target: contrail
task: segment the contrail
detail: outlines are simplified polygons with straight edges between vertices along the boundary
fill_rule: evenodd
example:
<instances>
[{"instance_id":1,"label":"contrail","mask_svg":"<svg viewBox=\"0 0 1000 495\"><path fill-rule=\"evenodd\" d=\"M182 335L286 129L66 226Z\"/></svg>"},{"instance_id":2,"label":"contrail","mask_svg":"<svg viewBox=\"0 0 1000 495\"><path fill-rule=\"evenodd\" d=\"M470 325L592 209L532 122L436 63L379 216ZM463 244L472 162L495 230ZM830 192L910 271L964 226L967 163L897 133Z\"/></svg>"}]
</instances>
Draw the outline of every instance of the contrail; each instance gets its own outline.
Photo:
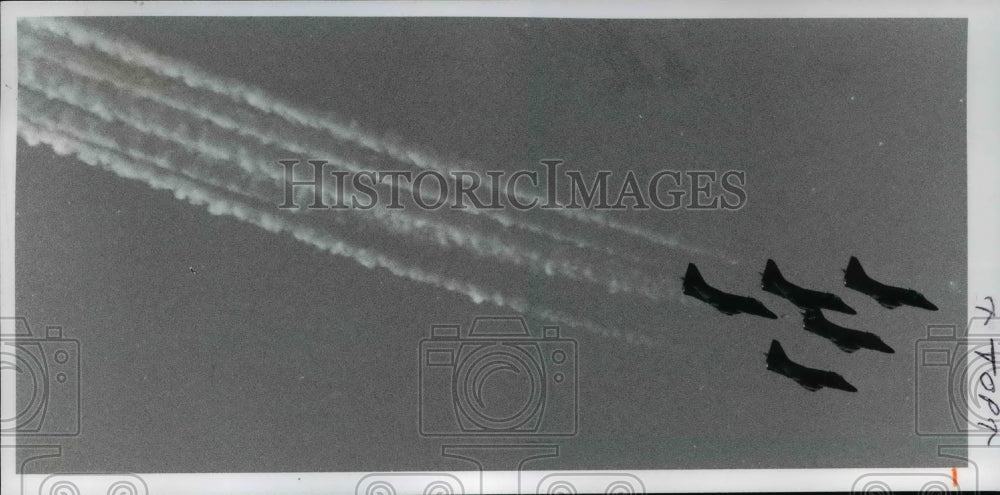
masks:
<instances>
[{"instance_id":1,"label":"contrail","mask_svg":"<svg viewBox=\"0 0 1000 495\"><path fill-rule=\"evenodd\" d=\"M113 125L84 113L75 106L47 101L34 91L37 82L34 69L26 63L22 82L31 89L21 94L22 118L47 127L58 128L73 138L114 149L130 157L181 173L196 180L265 202L272 196L248 179L246 174L233 174L226 165L203 166L213 161L186 150L178 150L158 139L156 135L146 135L127 127ZM398 234L414 236L442 247L458 247L478 256L527 267L534 271L603 286L609 293L630 292L655 300L676 296L676 287L659 285L635 270L625 271L594 267L568 258L567 253L560 253L565 259L554 259L528 247L512 245L504 240L469 229L446 224L428 216L418 218L405 211L389 211L379 203L371 209L348 209L345 213L374 217L386 230ZM131 107L132 112L142 116L141 125L150 130L156 120L146 106ZM115 102L109 101L92 106L99 111L95 115L108 115ZM323 192L333 194L334 187L326 187ZM271 174L282 175L277 169L269 169ZM71 85L57 85L65 90ZM93 103L97 98L88 98Z\"/></svg>"},{"instance_id":2,"label":"contrail","mask_svg":"<svg viewBox=\"0 0 1000 495\"><path fill-rule=\"evenodd\" d=\"M268 123L274 116L233 107L231 102L206 99L204 93L192 92L187 88L147 75L139 74L144 68L131 66L121 67L119 62L110 63L102 59L95 60L93 53L78 50L65 50L49 41L42 41L26 33L19 38L19 45L30 58L22 63L29 72L44 59L45 78L52 87L47 93L83 92L89 94L102 84L113 86L125 92L115 94L117 99L131 102L93 111L105 114L116 107L127 110L145 100L152 101L174 111L209 121L217 127L257 141L266 146L271 146L303 155L331 158L331 165L355 173L367 171L372 168L361 164L385 161L385 157L368 150L360 150L346 142L339 144L334 152L328 146L329 139L315 134L312 129L295 129L285 120ZM517 228L583 249L597 251L638 263L644 262L641 258L581 237L560 232L518 219L502 211L467 208L458 212L482 216L508 228ZM62 83L51 81L64 71L97 82L84 84L79 77L62 76ZM407 191L422 195L407 182L400 182L399 186ZM270 169L275 168L273 161L267 161ZM70 83L77 87L66 87Z\"/></svg>"},{"instance_id":3,"label":"contrail","mask_svg":"<svg viewBox=\"0 0 1000 495\"><path fill-rule=\"evenodd\" d=\"M135 129L119 125L85 113L76 107L54 99L46 99L44 94L26 84L22 79L18 97L19 118L44 128L57 129L66 137L104 148L113 149L131 158L177 172L190 178L256 201L265 202L267 197L266 188L259 180L241 180L232 176L228 166L219 164L217 158L203 155L197 151L172 147L164 144L154 136L143 134Z\"/></svg>"},{"instance_id":4,"label":"contrail","mask_svg":"<svg viewBox=\"0 0 1000 495\"><path fill-rule=\"evenodd\" d=\"M365 148L424 169L448 172L461 170L460 168L437 159L428 152L419 150L413 145L402 146L386 139L380 139L360 130L357 125L343 123L334 117L299 109L272 95L234 80L213 76L192 65L157 54L134 43L111 39L106 35L90 28L66 21L49 18L34 18L21 21L27 26L67 38L75 45L87 49L93 49L126 63L136 65L161 76L178 80L192 89L203 89L284 119L288 122L323 131L335 139L358 144ZM701 254L711 254L700 248L683 244L677 238L634 225L623 224L597 212L563 208L551 210L577 221L590 223L631 235L661 246ZM464 211L476 214L497 215L496 211L471 208ZM520 199L525 202L538 198L533 195L524 195ZM484 184L486 190L491 186ZM735 260L727 259L731 264Z\"/></svg>"},{"instance_id":5,"label":"contrail","mask_svg":"<svg viewBox=\"0 0 1000 495\"><path fill-rule=\"evenodd\" d=\"M383 269L396 276L463 295L477 304L488 303L541 319L582 329L601 335L623 339L632 343L650 345L649 339L641 335L608 327L557 311L531 305L524 299L506 296L496 291L488 290L470 282L436 274L373 249L358 247L330 233L292 220L281 214L265 210L189 179L158 167L127 158L116 151L85 143L67 136L56 129L45 128L24 120L19 120L18 133L29 145L48 144L57 154L74 156L85 163L111 172L123 178L141 181L153 188L171 191L177 199L184 200L196 206L204 206L211 214L229 216L254 225L272 233L290 235L299 241L332 254L348 258L369 269Z\"/></svg>"}]
</instances>

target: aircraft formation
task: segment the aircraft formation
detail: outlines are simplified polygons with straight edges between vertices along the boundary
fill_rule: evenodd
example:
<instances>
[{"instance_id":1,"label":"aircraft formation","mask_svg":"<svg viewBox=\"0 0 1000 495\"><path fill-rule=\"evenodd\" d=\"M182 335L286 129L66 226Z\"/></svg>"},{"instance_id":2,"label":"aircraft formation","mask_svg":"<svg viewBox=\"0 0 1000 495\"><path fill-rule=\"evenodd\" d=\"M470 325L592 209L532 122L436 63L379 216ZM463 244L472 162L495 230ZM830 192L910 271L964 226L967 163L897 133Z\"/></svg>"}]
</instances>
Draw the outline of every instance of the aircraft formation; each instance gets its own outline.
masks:
<instances>
[{"instance_id":1,"label":"aircraft formation","mask_svg":"<svg viewBox=\"0 0 1000 495\"><path fill-rule=\"evenodd\" d=\"M761 286L763 290L784 298L802 310L803 329L828 340L844 352L852 353L862 348L890 354L895 351L875 334L841 326L828 320L823 313L823 309L853 315L858 313L835 294L803 288L787 280L779 270L776 263L769 259L762 274ZM777 316L756 298L728 293L709 285L693 263L689 263L683 281L683 293L706 303L728 316L743 313L776 320ZM883 284L869 277L856 257L852 256L844 273L845 286L874 298L883 307L891 309L904 305L936 311L937 307L917 291ZM766 359L767 369L792 379L808 390L815 391L825 387L851 392L858 390L836 372L811 368L791 361L778 340L772 340Z\"/></svg>"}]
</instances>

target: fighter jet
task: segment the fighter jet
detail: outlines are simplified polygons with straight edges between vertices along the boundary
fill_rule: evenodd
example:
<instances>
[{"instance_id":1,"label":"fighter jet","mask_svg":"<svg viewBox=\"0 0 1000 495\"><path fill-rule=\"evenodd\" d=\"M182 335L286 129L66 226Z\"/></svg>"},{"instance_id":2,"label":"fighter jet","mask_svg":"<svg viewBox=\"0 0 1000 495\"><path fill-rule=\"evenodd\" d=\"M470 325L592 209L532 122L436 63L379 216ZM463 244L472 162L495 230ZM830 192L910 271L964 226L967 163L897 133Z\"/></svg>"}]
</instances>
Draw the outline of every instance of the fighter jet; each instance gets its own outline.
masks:
<instances>
[{"instance_id":1,"label":"fighter jet","mask_svg":"<svg viewBox=\"0 0 1000 495\"><path fill-rule=\"evenodd\" d=\"M821 310L811 308L803 311L803 329L832 341L843 352L852 353L862 348L870 349L886 353L894 353L893 349L885 343L875 334L847 328L835 324L826 319Z\"/></svg>"},{"instance_id":2,"label":"fighter jet","mask_svg":"<svg viewBox=\"0 0 1000 495\"><path fill-rule=\"evenodd\" d=\"M847 267L844 271L845 286L863 293L872 297L882 306L891 309L904 305L908 305L933 311L937 311L938 307L925 298L922 294L914 290L885 285L872 279L866 274L857 258L852 256Z\"/></svg>"},{"instance_id":3,"label":"fighter jet","mask_svg":"<svg viewBox=\"0 0 1000 495\"><path fill-rule=\"evenodd\" d=\"M772 340L769 351L766 355L767 369L790 378L794 380L807 390L814 391L827 387L850 392L857 392L856 388L849 383L838 373L811 368L795 363L788 358L780 344L777 340Z\"/></svg>"},{"instance_id":4,"label":"fighter jet","mask_svg":"<svg viewBox=\"0 0 1000 495\"><path fill-rule=\"evenodd\" d=\"M724 314L733 315L740 313L747 313L771 319L778 319L777 315L768 310L762 303L754 298L727 293L719 290L707 284L694 264L690 262L683 280L683 293L705 302L711 305Z\"/></svg>"},{"instance_id":5,"label":"fighter jet","mask_svg":"<svg viewBox=\"0 0 1000 495\"><path fill-rule=\"evenodd\" d=\"M817 308L828 309L853 315L857 312L850 307L834 294L815 291L803 288L789 282L783 277L774 261L768 258L765 270L762 275L762 289L785 298L802 309Z\"/></svg>"}]
</instances>

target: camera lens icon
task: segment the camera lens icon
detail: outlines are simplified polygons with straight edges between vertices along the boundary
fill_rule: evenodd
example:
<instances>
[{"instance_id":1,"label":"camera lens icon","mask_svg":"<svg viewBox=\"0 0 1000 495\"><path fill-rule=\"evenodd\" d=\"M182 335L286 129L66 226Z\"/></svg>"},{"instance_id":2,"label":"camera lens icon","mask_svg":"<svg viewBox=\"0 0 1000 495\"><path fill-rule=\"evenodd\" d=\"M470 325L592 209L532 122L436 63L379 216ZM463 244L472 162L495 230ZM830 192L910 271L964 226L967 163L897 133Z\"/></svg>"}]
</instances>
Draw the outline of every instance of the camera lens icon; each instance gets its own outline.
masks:
<instances>
[{"instance_id":1,"label":"camera lens icon","mask_svg":"<svg viewBox=\"0 0 1000 495\"><path fill-rule=\"evenodd\" d=\"M464 486L458 478L447 473L423 472L425 473L375 473L364 476L358 483L355 489L355 495L395 495L405 493L417 493L425 495L460 495L465 493Z\"/></svg>"},{"instance_id":2,"label":"camera lens icon","mask_svg":"<svg viewBox=\"0 0 1000 495\"><path fill-rule=\"evenodd\" d=\"M533 336L521 317L477 317L467 334L457 325L434 325L430 338L420 342L420 426L422 434L430 436L496 435L531 435L546 436L575 434L577 413L576 344L572 339L560 338L557 327L546 327L541 336Z\"/></svg>"},{"instance_id":3,"label":"camera lens icon","mask_svg":"<svg viewBox=\"0 0 1000 495\"><path fill-rule=\"evenodd\" d=\"M938 493L950 493L963 491L961 487L951 481L947 474L937 473L871 473L863 475L856 479L852 487L851 493L856 494L890 494L903 491L925 494Z\"/></svg>"},{"instance_id":4,"label":"camera lens icon","mask_svg":"<svg viewBox=\"0 0 1000 495\"><path fill-rule=\"evenodd\" d=\"M39 490L39 495L84 495L91 494L114 495L147 495L148 489L143 479L135 475L127 474L53 474L43 480Z\"/></svg>"},{"instance_id":5,"label":"camera lens icon","mask_svg":"<svg viewBox=\"0 0 1000 495\"><path fill-rule=\"evenodd\" d=\"M936 436L954 435L989 436L996 430L981 427L1000 421L1000 385L994 362L1000 346L1000 335L971 333L970 329L979 324L980 318L973 318L965 330L952 325L928 325L928 336L916 341L915 396L915 426L917 435Z\"/></svg>"},{"instance_id":6,"label":"camera lens icon","mask_svg":"<svg viewBox=\"0 0 1000 495\"><path fill-rule=\"evenodd\" d=\"M623 494L638 494L645 493L645 487L642 481L636 476L629 473L618 473L610 472L598 473L594 472L586 473L561 472L549 475L541 479L535 490L536 494L556 495L584 493Z\"/></svg>"},{"instance_id":7,"label":"camera lens icon","mask_svg":"<svg viewBox=\"0 0 1000 495\"><path fill-rule=\"evenodd\" d=\"M61 327L51 326L46 328L44 337L33 335L24 318L5 318L3 324L14 323L14 332L4 334L0 343L0 372L6 377L10 376L15 384L17 401L13 416L0 417L0 431L3 435L34 436L72 436L79 433L79 386L80 364L78 358L80 345L76 340L63 338Z\"/></svg>"},{"instance_id":8,"label":"camera lens icon","mask_svg":"<svg viewBox=\"0 0 1000 495\"><path fill-rule=\"evenodd\" d=\"M539 413L545 391L545 382L539 365L525 349L498 344L474 350L461 367L456 368L455 403L466 418L480 428L487 430L511 430L520 427Z\"/></svg>"}]
</instances>

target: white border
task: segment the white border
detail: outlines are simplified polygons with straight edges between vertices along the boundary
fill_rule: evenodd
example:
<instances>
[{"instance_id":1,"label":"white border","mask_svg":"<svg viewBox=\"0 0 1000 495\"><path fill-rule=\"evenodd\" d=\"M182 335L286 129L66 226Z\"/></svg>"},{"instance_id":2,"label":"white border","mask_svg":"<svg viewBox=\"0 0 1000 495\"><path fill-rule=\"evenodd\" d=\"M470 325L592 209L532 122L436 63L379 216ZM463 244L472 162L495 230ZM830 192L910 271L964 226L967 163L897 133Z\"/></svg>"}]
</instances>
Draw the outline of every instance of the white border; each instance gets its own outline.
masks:
<instances>
[{"instance_id":1,"label":"white border","mask_svg":"<svg viewBox=\"0 0 1000 495\"><path fill-rule=\"evenodd\" d=\"M14 231L17 75L16 46L16 18L42 16L305 16L424 16L634 18L780 18L947 17L968 19L967 135L968 139L968 281L969 313L987 295L1000 296L1000 265L995 254L1000 251L1000 232L997 228L1000 211L1000 72L1000 3L984 0L947 3L930 1L820 1L807 4L788 1L691 1L573 2L348 2L330 3L308 2L26 2L0 3L0 214L0 315L14 315ZM951 475L948 469L673 470L631 472L641 478L647 491L780 491L822 489L850 491L858 477L873 473L900 476L894 488L919 490L919 476ZM367 473L219 473L215 474L138 474L150 493L349 493ZM978 489L1000 489L1000 470L988 466L1000 466L1000 445L990 449L970 447L985 440L977 436L970 439L969 457L975 467L957 469L960 482L978 475ZM51 480L51 475L13 476L14 461L9 437L5 436L0 463L4 493L35 493ZM516 472L487 472L483 481L486 490L512 491L519 485ZM462 481L467 494L476 491L481 484L477 472L449 473ZM13 406L13 383L3 380L5 418ZM521 482L533 488L545 473L521 472ZM395 493L419 492L422 487L403 485Z\"/></svg>"}]
</instances>

